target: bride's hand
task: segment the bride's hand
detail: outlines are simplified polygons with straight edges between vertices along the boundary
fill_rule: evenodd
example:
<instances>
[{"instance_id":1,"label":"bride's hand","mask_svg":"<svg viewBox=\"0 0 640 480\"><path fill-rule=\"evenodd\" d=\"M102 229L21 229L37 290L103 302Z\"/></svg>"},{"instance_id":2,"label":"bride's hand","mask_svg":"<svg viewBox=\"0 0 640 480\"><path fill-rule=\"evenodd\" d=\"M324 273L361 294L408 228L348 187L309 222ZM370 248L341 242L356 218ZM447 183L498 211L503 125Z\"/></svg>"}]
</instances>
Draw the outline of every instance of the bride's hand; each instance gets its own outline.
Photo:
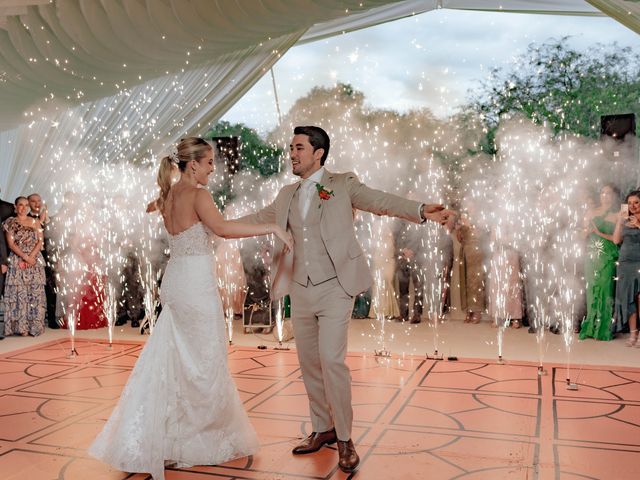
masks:
<instances>
[{"instance_id":1,"label":"bride's hand","mask_svg":"<svg viewBox=\"0 0 640 480\"><path fill-rule=\"evenodd\" d=\"M284 230L280 226L276 225L273 233L281 239L285 245L284 250L285 254L286 253L293 250L293 238L290 232Z\"/></svg>"}]
</instances>

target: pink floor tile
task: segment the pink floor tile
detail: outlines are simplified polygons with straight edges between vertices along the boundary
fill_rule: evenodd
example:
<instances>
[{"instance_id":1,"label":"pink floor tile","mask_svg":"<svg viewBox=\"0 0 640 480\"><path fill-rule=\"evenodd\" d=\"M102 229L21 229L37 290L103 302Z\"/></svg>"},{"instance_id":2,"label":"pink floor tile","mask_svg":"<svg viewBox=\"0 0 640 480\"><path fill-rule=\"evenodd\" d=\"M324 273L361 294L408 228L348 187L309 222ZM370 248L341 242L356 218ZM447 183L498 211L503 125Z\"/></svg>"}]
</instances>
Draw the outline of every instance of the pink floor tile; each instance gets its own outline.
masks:
<instances>
[{"instance_id":1,"label":"pink floor tile","mask_svg":"<svg viewBox=\"0 0 640 480\"><path fill-rule=\"evenodd\" d=\"M217 466L199 466L186 469L167 468L167 480L250 479L299 479L340 480L353 477L365 480L414 479L504 479L569 480L589 478L625 480L640 477L640 369L607 367L570 370L569 375L578 385L578 391L566 390L564 365L546 365L551 375L539 377L535 365L524 363L497 364L493 361L433 361L418 357L386 358L351 353L347 359L353 378L354 437L362 460L359 471L350 477L338 470L336 446L324 447L315 454L294 457L290 450L311 431L307 399L295 351L259 351L229 346L229 366L261 442L259 454ZM119 472L89 457L85 451L108 417L140 353L141 343L119 342L110 347L101 341L79 340L76 345L81 356L69 358L71 343L64 339L0 356L0 478L7 479L50 480L54 479L147 480L149 475Z\"/></svg>"}]
</instances>

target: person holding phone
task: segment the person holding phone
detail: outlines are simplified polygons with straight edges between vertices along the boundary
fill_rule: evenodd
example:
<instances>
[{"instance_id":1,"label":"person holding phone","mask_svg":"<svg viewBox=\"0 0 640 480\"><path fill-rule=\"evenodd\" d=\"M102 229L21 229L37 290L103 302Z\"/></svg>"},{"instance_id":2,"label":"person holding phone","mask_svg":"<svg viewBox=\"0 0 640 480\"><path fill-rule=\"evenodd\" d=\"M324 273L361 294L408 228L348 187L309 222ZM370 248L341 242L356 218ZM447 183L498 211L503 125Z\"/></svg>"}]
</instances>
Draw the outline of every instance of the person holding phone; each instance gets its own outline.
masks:
<instances>
[{"instance_id":1,"label":"person holding phone","mask_svg":"<svg viewBox=\"0 0 640 480\"><path fill-rule=\"evenodd\" d=\"M640 347L638 340L638 306L640 298L640 191L636 190L628 194L622 208L618 215L612 241L621 246L618 260L617 273L617 280L615 300L615 325L616 331L622 331L628 325L630 332L630 336L625 345Z\"/></svg>"},{"instance_id":2,"label":"person holding phone","mask_svg":"<svg viewBox=\"0 0 640 480\"><path fill-rule=\"evenodd\" d=\"M599 206L587 213L587 227L585 232L588 236L584 267L586 284L587 308L587 315L580 328L580 339L591 338L608 341L612 339L612 320L614 297L616 266L616 262L618 258L618 247L612 240L618 214L620 192L614 184L606 184L600 189Z\"/></svg>"}]
</instances>

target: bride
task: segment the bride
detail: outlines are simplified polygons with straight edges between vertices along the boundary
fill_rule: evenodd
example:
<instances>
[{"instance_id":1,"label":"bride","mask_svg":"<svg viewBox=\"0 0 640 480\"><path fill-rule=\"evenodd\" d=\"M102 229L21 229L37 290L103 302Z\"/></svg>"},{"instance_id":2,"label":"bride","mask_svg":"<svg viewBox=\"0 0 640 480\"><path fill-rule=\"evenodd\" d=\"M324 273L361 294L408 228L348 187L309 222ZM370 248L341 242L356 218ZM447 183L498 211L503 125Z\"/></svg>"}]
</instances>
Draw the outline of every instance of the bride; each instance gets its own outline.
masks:
<instances>
[{"instance_id":1,"label":"bride","mask_svg":"<svg viewBox=\"0 0 640 480\"><path fill-rule=\"evenodd\" d=\"M213 170L213 149L204 139L192 137L181 140L176 151L162 159L157 179L161 190L157 203L169 236L171 256L164 275L161 292L162 312L152 335L145 345L117 404L105 426L89 449L91 455L123 471L150 473L155 480L164 480L164 465L175 463L178 467L219 464L256 453L259 446L258 438L247 416L228 369L225 324L212 261L211 232L226 239L275 234L291 249L292 236L275 224L253 225L225 221L207 190L199 187L206 185ZM172 187L171 176L176 164L181 174L180 180Z\"/></svg>"}]
</instances>

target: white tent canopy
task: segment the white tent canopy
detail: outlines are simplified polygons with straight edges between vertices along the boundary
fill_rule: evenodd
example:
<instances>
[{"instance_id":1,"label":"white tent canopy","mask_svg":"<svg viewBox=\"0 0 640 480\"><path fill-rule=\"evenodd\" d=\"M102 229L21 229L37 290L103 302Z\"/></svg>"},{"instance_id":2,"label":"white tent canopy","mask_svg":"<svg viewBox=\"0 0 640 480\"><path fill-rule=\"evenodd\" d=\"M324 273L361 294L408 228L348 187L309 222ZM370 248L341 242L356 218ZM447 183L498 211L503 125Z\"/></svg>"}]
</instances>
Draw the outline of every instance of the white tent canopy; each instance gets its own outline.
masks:
<instances>
[{"instance_id":1,"label":"white tent canopy","mask_svg":"<svg viewBox=\"0 0 640 480\"><path fill-rule=\"evenodd\" d=\"M67 154L102 162L139 159L188 133L198 133L223 115L291 46L439 8L601 16L602 12L582 0L499 1L457 0L321 0L0 0L0 189L10 198L28 187L44 190L48 180L47 162L54 156L62 161ZM627 26L640 17L640 8L636 2L594 0L590 2L617 18L613 8L634 8L625 18Z\"/></svg>"}]
</instances>

